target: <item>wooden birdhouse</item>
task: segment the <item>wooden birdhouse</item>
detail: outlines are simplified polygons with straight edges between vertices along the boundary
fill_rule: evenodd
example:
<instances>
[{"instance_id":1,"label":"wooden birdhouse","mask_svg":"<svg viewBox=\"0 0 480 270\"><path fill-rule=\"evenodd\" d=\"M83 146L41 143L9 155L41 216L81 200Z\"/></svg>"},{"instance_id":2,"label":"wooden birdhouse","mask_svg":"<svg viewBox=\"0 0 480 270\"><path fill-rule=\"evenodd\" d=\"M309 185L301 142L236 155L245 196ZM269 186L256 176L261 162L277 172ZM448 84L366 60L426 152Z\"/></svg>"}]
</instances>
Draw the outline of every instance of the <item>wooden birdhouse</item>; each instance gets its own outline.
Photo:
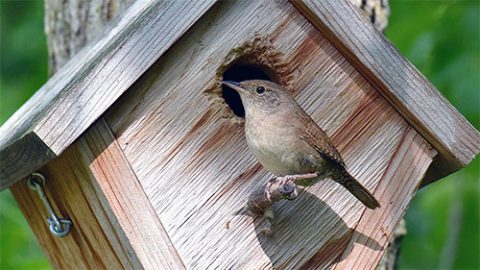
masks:
<instances>
[{"instance_id":1,"label":"wooden birdhouse","mask_svg":"<svg viewBox=\"0 0 480 270\"><path fill-rule=\"evenodd\" d=\"M253 1L136 1L98 40L81 51L46 83L0 130L1 189L10 188L52 265L59 269L81 268L142 269L373 269L381 258L396 225L400 221L419 186L435 181L467 165L480 152L480 135L359 11L346 2L337 0ZM381 203L381 208L369 210L334 181L324 181L303 190L296 200L282 202L275 206L276 217L272 225L273 236L260 234L260 219L242 212L251 193L264 185L273 176L262 168L247 147L244 135L243 107L239 97L219 84L221 80L259 79L273 80L291 91L298 102L327 133L345 160L349 172L371 191ZM55 220L46 221L52 212L56 213L62 226L55 228ZM49 224L62 235L58 237L50 232ZM43 201L37 194L44 191ZM61 229L70 228L63 236ZM43 176L46 184L39 185Z\"/></svg>"}]
</instances>

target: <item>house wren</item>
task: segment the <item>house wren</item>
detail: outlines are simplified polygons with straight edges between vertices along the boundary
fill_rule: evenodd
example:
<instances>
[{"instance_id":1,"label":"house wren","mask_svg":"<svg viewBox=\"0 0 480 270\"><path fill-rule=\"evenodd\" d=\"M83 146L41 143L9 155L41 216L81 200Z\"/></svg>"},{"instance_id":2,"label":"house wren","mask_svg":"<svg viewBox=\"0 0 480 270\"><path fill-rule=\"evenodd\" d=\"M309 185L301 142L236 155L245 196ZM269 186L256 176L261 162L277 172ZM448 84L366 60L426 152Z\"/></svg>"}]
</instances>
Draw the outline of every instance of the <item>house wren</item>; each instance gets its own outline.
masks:
<instances>
[{"instance_id":1,"label":"house wren","mask_svg":"<svg viewBox=\"0 0 480 270\"><path fill-rule=\"evenodd\" d=\"M334 145L326 134L300 106L287 90L272 82L261 80L249 80L241 82L223 81L223 84L233 89L239 93L246 112L245 134L249 147L262 166L277 176L292 180L296 184L302 186L312 185L325 178L329 178L339 183L352 193L356 198L369 208L374 209L381 205L368 190L347 172L345 163Z\"/></svg>"}]
</instances>

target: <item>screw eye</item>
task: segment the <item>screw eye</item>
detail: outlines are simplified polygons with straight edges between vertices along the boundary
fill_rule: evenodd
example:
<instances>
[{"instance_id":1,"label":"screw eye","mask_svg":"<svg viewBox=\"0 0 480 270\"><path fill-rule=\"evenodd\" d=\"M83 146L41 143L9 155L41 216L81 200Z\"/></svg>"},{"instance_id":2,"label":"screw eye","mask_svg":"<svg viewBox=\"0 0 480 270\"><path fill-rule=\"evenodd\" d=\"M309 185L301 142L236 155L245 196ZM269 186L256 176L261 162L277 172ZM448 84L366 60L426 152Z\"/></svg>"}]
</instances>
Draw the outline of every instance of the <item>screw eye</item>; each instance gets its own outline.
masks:
<instances>
[{"instance_id":1,"label":"screw eye","mask_svg":"<svg viewBox=\"0 0 480 270\"><path fill-rule=\"evenodd\" d=\"M261 95L261 94L265 93L265 88L262 86L260 86L256 88L256 92Z\"/></svg>"}]
</instances>

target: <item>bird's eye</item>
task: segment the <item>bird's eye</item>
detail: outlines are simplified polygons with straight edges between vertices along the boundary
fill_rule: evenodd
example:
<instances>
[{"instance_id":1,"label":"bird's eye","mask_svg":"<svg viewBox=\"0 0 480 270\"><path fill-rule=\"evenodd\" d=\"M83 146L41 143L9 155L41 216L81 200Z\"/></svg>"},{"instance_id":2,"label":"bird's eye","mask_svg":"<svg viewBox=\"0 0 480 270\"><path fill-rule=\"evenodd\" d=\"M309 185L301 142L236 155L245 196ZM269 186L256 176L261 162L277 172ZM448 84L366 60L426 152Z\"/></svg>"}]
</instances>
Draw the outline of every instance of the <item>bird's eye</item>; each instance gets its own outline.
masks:
<instances>
[{"instance_id":1,"label":"bird's eye","mask_svg":"<svg viewBox=\"0 0 480 270\"><path fill-rule=\"evenodd\" d=\"M261 95L261 94L265 93L265 88L262 86L260 86L256 88L256 92Z\"/></svg>"}]
</instances>

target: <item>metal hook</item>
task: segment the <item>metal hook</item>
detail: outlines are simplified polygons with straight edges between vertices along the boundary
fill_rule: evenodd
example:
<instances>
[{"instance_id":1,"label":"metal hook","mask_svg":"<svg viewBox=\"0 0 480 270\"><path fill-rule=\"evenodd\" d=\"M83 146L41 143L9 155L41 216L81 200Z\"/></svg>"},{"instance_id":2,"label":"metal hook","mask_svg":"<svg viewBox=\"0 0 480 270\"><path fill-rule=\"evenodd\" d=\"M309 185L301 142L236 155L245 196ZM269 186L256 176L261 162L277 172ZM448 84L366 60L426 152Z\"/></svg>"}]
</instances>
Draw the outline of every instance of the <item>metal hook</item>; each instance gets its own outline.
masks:
<instances>
[{"instance_id":1,"label":"metal hook","mask_svg":"<svg viewBox=\"0 0 480 270\"><path fill-rule=\"evenodd\" d=\"M37 192L37 193L44 204L50 216L47 220L49 224L49 229L52 234L58 237L62 237L67 235L70 231L73 225L71 220L58 217L52 207L43 189L46 183L46 178L40 173L36 172L31 174L27 181L27 186L31 189Z\"/></svg>"}]
</instances>

